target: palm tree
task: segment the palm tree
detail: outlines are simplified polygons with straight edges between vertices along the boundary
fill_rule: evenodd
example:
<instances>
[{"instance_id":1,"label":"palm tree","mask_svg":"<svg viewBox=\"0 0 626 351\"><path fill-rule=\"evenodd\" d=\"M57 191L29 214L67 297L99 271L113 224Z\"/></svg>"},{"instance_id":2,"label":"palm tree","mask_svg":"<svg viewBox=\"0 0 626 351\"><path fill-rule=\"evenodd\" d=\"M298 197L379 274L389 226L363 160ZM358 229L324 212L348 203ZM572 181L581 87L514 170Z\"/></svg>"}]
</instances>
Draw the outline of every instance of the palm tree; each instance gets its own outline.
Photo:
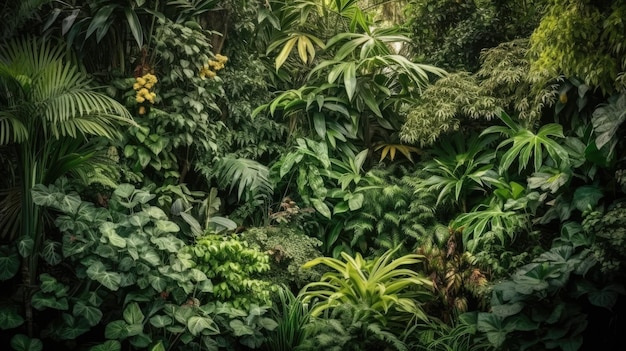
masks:
<instances>
[{"instance_id":1,"label":"palm tree","mask_svg":"<svg viewBox=\"0 0 626 351\"><path fill-rule=\"evenodd\" d=\"M26 287L35 286L40 247L44 237L41 211L32 201L31 190L35 184L50 184L67 173L87 165L95 153L92 141L94 137L115 138L119 136L117 128L120 124L134 124L130 114L122 105L111 98L91 88L91 80L62 45L51 44L49 40L23 38L11 40L0 47L0 148L10 154L7 158L14 163L14 179L7 183L13 187L0 192L0 227L6 228L2 236L14 242L17 237L18 249L24 258L22 263L23 281ZM32 315L28 296L30 292L25 288L26 319L29 323ZM32 336L32 324L28 330Z\"/></svg>"}]
</instances>

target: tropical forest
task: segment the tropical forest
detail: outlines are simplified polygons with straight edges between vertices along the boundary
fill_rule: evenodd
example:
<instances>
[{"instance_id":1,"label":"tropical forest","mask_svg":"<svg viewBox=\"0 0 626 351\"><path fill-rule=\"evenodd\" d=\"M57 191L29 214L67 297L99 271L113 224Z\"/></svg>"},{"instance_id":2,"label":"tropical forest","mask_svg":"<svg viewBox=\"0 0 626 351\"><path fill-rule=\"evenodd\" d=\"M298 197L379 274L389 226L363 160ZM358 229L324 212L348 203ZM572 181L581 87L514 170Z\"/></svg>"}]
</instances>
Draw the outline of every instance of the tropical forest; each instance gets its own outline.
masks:
<instances>
[{"instance_id":1,"label":"tropical forest","mask_svg":"<svg viewBox=\"0 0 626 351\"><path fill-rule=\"evenodd\" d=\"M1 0L0 9L0 349L19 351L317 351L533 351L622 350L626 321L626 0Z\"/></svg>"}]
</instances>

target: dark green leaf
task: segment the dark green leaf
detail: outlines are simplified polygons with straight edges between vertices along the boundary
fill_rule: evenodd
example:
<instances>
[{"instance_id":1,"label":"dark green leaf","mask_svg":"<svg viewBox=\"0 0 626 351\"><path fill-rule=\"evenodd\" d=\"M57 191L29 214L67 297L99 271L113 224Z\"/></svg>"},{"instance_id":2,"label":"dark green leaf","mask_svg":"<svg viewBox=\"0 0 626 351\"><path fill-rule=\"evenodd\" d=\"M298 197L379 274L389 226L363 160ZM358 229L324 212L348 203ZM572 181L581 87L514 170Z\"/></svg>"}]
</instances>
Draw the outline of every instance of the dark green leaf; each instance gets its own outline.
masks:
<instances>
[{"instance_id":1,"label":"dark green leaf","mask_svg":"<svg viewBox=\"0 0 626 351\"><path fill-rule=\"evenodd\" d=\"M18 351L39 351L43 350L43 344L40 339L34 338L32 339L25 335L21 334L15 334L11 339L10 343L13 350Z\"/></svg>"},{"instance_id":2,"label":"dark green leaf","mask_svg":"<svg viewBox=\"0 0 626 351\"><path fill-rule=\"evenodd\" d=\"M91 351L120 351L121 349L121 345L119 341L117 340L108 340L103 343L92 347L88 350Z\"/></svg>"},{"instance_id":3,"label":"dark green leaf","mask_svg":"<svg viewBox=\"0 0 626 351\"><path fill-rule=\"evenodd\" d=\"M573 203L576 208L580 211L584 211L588 209L593 209L597 206L598 202L604 195L600 188L596 186L587 185L579 187L575 190L573 198Z\"/></svg>"},{"instance_id":4,"label":"dark green leaf","mask_svg":"<svg viewBox=\"0 0 626 351\"><path fill-rule=\"evenodd\" d=\"M17 312L17 308L14 306L4 306L0 308L0 329L5 330L15 328L23 324L24 320L22 316Z\"/></svg>"},{"instance_id":5,"label":"dark green leaf","mask_svg":"<svg viewBox=\"0 0 626 351\"><path fill-rule=\"evenodd\" d=\"M8 246L0 246L0 281L6 280L12 278L18 272L20 265L20 260L17 252L15 249Z\"/></svg>"},{"instance_id":6,"label":"dark green leaf","mask_svg":"<svg viewBox=\"0 0 626 351\"><path fill-rule=\"evenodd\" d=\"M23 257L29 257L32 253L33 248L34 246L34 242L33 238L31 238L27 237L20 240L17 245L19 254Z\"/></svg>"},{"instance_id":7,"label":"dark green leaf","mask_svg":"<svg viewBox=\"0 0 626 351\"><path fill-rule=\"evenodd\" d=\"M111 5L106 5L100 8L96 14L93 18L87 30L86 34L86 38L88 38L92 35L94 31L98 30L102 30L103 28L107 28L106 23L111 21L109 18L111 14L117 5L109 4Z\"/></svg>"},{"instance_id":8,"label":"dark green leaf","mask_svg":"<svg viewBox=\"0 0 626 351\"><path fill-rule=\"evenodd\" d=\"M515 302L517 303L512 303L497 305L493 305L492 308L492 313L497 316L503 318L514 315L518 313L523 309L524 305L524 304L520 302Z\"/></svg>"},{"instance_id":9,"label":"dark green leaf","mask_svg":"<svg viewBox=\"0 0 626 351\"><path fill-rule=\"evenodd\" d=\"M593 291L589 293L589 300L592 304L596 306L605 308L610 310L614 306L618 299L619 295L625 295L626 293L622 285L613 284L603 288L600 290Z\"/></svg>"},{"instance_id":10,"label":"dark green leaf","mask_svg":"<svg viewBox=\"0 0 626 351\"><path fill-rule=\"evenodd\" d=\"M126 7L124 10L128 24L135 40L139 48L142 48L143 44L143 32L141 24L138 17L136 13L132 8Z\"/></svg>"},{"instance_id":11,"label":"dark green leaf","mask_svg":"<svg viewBox=\"0 0 626 351\"><path fill-rule=\"evenodd\" d=\"M31 303L34 308L38 310L44 310L45 308L49 308L61 310L68 310L69 309L67 298L63 297L61 298L57 298L54 296L47 295L40 290L33 295L31 299Z\"/></svg>"},{"instance_id":12,"label":"dark green leaf","mask_svg":"<svg viewBox=\"0 0 626 351\"><path fill-rule=\"evenodd\" d=\"M73 315L78 318L81 317L85 318L90 327L94 327L99 323L102 318L103 314L99 308L87 305L81 300L74 305L72 312Z\"/></svg>"}]
</instances>

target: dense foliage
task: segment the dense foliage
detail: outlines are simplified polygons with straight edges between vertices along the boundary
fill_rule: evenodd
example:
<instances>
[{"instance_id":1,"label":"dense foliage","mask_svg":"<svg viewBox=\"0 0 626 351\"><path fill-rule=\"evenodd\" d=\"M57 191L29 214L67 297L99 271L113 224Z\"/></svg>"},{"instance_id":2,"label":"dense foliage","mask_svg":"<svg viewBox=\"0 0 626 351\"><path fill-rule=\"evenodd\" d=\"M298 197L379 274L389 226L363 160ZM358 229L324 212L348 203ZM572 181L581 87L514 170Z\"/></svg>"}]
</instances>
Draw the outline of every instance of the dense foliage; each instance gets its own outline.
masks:
<instances>
[{"instance_id":1,"label":"dense foliage","mask_svg":"<svg viewBox=\"0 0 626 351\"><path fill-rule=\"evenodd\" d=\"M74 0L66 1L30 0L0 4L0 282L0 348L21 351L56 349L100 351L141 350L559 350L570 351L612 347L626 326L626 77L625 1L380 0Z\"/></svg>"}]
</instances>

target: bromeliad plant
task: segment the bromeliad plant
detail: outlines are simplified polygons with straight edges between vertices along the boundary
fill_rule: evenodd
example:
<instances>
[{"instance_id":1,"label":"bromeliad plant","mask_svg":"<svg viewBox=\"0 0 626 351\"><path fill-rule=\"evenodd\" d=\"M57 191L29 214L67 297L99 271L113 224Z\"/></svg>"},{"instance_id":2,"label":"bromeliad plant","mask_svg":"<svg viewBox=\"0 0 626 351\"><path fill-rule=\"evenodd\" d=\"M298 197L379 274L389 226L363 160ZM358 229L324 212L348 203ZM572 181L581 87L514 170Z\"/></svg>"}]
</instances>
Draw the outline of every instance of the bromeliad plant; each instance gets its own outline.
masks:
<instances>
[{"instance_id":1,"label":"bromeliad plant","mask_svg":"<svg viewBox=\"0 0 626 351\"><path fill-rule=\"evenodd\" d=\"M413 323L428 319L421 305L431 297L432 282L425 277L410 268L423 260L423 255L411 254L405 255L394 259L394 255L399 249L395 248L372 260L365 260L358 252L354 258L345 253L341 255L343 260L326 257L317 258L307 263L304 267L312 267L321 264L326 266L332 270L323 275L319 282L314 282L305 286L300 294L304 297L304 301L312 303L311 316L318 317L325 311L334 309L341 305L350 304L371 311L366 316L386 327L394 325L402 329Z\"/></svg>"}]
</instances>

